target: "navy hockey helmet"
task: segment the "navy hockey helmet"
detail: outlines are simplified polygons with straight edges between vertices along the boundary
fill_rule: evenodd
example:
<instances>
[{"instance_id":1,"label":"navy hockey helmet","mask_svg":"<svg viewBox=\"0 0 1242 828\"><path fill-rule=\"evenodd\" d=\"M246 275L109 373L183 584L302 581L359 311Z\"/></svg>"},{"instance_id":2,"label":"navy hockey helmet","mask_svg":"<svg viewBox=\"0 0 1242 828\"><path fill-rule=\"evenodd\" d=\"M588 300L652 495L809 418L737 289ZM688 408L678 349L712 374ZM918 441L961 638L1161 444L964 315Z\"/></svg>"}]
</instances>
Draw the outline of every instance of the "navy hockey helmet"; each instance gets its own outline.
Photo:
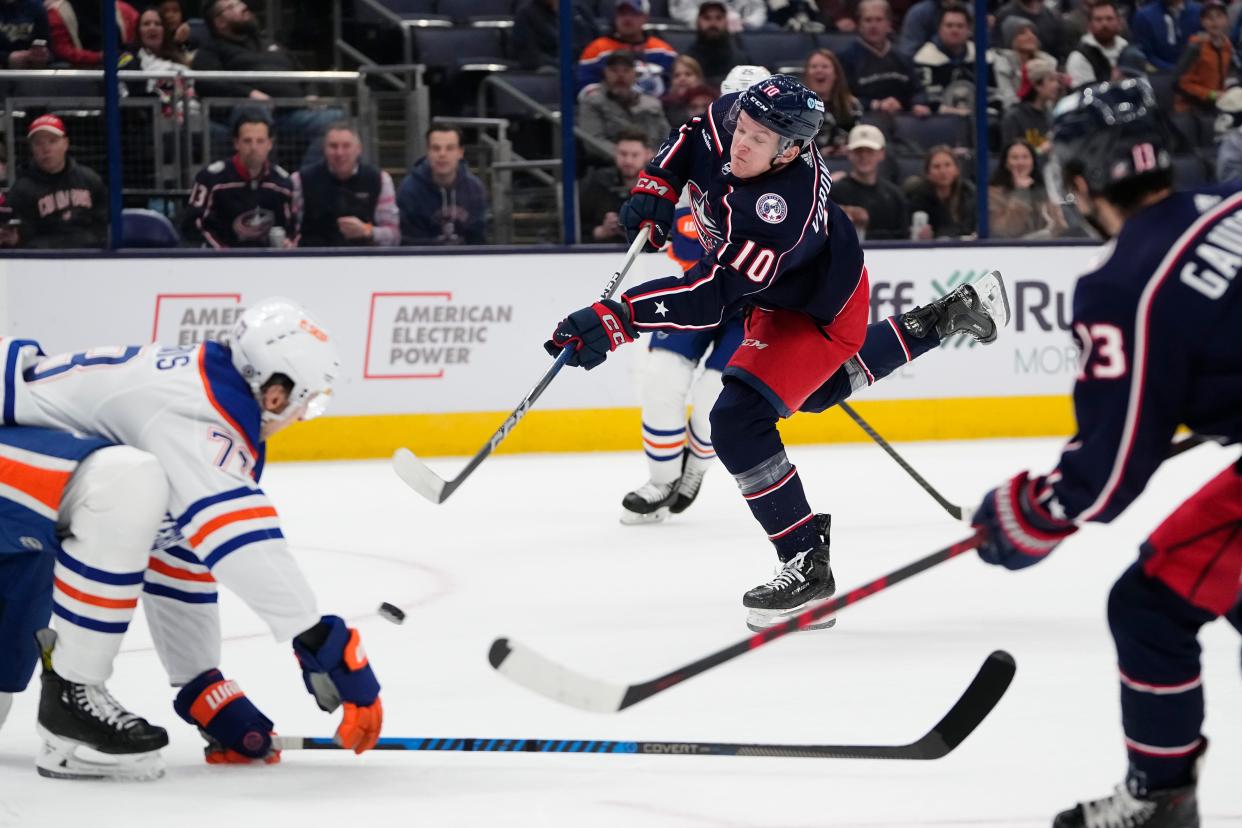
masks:
<instances>
[{"instance_id":1,"label":"navy hockey helmet","mask_svg":"<svg viewBox=\"0 0 1242 828\"><path fill-rule=\"evenodd\" d=\"M738 95L726 119L726 124L731 128L736 122L740 111L783 138L780 153L795 145L803 147L814 139L828 118L823 102L817 94L792 77L778 74L759 81Z\"/></svg>"},{"instance_id":2,"label":"navy hockey helmet","mask_svg":"<svg viewBox=\"0 0 1242 828\"><path fill-rule=\"evenodd\" d=\"M1140 176L1170 171L1174 167L1171 152L1173 137L1164 115L1159 109L1152 87L1146 78L1130 78L1115 82L1106 82L1088 86L1063 98L1053 111L1053 163L1048 165L1049 189L1061 193L1065 179L1072 175L1082 175L1092 193L1101 195Z\"/></svg>"}]
</instances>

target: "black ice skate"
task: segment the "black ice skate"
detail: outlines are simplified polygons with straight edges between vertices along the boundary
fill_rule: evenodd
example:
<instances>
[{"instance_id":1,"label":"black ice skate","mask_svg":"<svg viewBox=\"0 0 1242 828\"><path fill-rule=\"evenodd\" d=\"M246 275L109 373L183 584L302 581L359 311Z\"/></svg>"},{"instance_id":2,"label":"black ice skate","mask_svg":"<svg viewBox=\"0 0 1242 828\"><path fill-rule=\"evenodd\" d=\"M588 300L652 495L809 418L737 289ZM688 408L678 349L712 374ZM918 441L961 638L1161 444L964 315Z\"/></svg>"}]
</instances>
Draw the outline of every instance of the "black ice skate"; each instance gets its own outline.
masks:
<instances>
[{"instance_id":1,"label":"black ice skate","mask_svg":"<svg viewBox=\"0 0 1242 828\"><path fill-rule=\"evenodd\" d=\"M769 582L749 590L743 597L743 605L748 608L747 627L757 632L778 624L793 616L820 605L832 597L835 591L835 580L831 571L829 549L830 515L818 513L813 520L823 543L799 554L778 568L776 576ZM828 616L804 628L808 630L829 628L835 624L835 616Z\"/></svg>"},{"instance_id":2,"label":"black ice skate","mask_svg":"<svg viewBox=\"0 0 1242 828\"><path fill-rule=\"evenodd\" d=\"M687 450L683 465L682 476L677 482L672 500L669 505L669 512L673 514L679 514L685 511L696 499L700 490L704 476L712 462L698 457Z\"/></svg>"},{"instance_id":3,"label":"black ice skate","mask_svg":"<svg viewBox=\"0 0 1242 828\"><path fill-rule=\"evenodd\" d=\"M665 519L669 513L668 506L674 500L677 481L662 483L649 481L640 488L627 494L623 499L620 522L625 525L630 525L659 522Z\"/></svg>"},{"instance_id":4,"label":"black ice skate","mask_svg":"<svg viewBox=\"0 0 1242 828\"><path fill-rule=\"evenodd\" d=\"M1010 317L1010 308L1006 290L1000 272L992 270L974 283L963 285L928 305L916 308L901 316L902 326L913 336L921 338L934 329L942 339L954 334L963 333L984 344L996 341L998 330L1006 325Z\"/></svg>"},{"instance_id":5,"label":"black ice skate","mask_svg":"<svg viewBox=\"0 0 1242 828\"><path fill-rule=\"evenodd\" d=\"M1179 788L1151 791L1141 798L1132 794L1125 784L1117 785L1111 796L1078 805L1057 815L1052 828L1199 828L1200 822L1197 807L1196 788L1194 784Z\"/></svg>"},{"instance_id":6,"label":"black ice skate","mask_svg":"<svg viewBox=\"0 0 1242 828\"><path fill-rule=\"evenodd\" d=\"M37 728L44 741L36 762L38 773L46 777L69 779L107 779L133 781L157 779L165 772L159 750L169 744L167 732L124 708L108 691L104 685L87 685L67 681L50 668L50 655L55 633L46 630L40 632L40 641L44 646L44 664Z\"/></svg>"}]
</instances>

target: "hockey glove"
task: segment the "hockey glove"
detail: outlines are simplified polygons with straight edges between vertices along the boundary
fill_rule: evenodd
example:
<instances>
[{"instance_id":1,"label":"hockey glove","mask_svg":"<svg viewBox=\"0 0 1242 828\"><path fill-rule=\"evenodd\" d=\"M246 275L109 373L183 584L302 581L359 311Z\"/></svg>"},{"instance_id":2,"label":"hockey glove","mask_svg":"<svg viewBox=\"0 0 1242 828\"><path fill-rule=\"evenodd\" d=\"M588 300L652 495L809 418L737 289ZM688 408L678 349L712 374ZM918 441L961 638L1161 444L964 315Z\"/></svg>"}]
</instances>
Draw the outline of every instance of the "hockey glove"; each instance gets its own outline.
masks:
<instances>
[{"instance_id":1,"label":"hockey glove","mask_svg":"<svg viewBox=\"0 0 1242 828\"><path fill-rule=\"evenodd\" d=\"M205 749L206 762L210 764L245 764L261 761L270 764L280 762L280 752L272 747L272 722L248 699L235 681L225 679L218 669L211 669L199 675L180 690L174 702L175 712L188 723L197 726L209 745Z\"/></svg>"},{"instance_id":2,"label":"hockey glove","mask_svg":"<svg viewBox=\"0 0 1242 828\"><path fill-rule=\"evenodd\" d=\"M972 519L972 523L985 531L985 538L976 551L984 561L1014 570L1021 569L1039 562L1055 549L1060 542L1078 530L1072 522L1055 517L1036 498L1037 487L1043 483L1041 479L1030 480L1027 472L1023 472L1006 483L988 493Z\"/></svg>"},{"instance_id":3,"label":"hockey glove","mask_svg":"<svg viewBox=\"0 0 1242 828\"><path fill-rule=\"evenodd\" d=\"M602 300L589 307L576 311L560 322L555 329L550 340L544 343L545 350L552 356L557 356L565 348L573 348L573 353L568 359L568 365L582 367L589 370L603 363L609 353L621 345L637 339L638 333L633 326L628 307L611 300Z\"/></svg>"},{"instance_id":4,"label":"hockey glove","mask_svg":"<svg viewBox=\"0 0 1242 828\"><path fill-rule=\"evenodd\" d=\"M674 221L674 213L680 190L665 179L644 172L640 174L628 200L621 206L619 217L628 242L632 243L644 225L652 229L645 249L654 251L660 249L665 244Z\"/></svg>"},{"instance_id":5,"label":"hockey glove","mask_svg":"<svg viewBox=\"0 0 1242 828\"><path fill-rule=\"evenodd\" d=\"M380 685L369 664L357 630L350 628L338 616L324 616L317 625L293 638L293 648L302 669L305 686L314 697L320 709L330 713L343 703L345 712L335 735L338 744L359 754L374 747L382 729L383 710L379 695Z\"/></svg>"}]
</instances>

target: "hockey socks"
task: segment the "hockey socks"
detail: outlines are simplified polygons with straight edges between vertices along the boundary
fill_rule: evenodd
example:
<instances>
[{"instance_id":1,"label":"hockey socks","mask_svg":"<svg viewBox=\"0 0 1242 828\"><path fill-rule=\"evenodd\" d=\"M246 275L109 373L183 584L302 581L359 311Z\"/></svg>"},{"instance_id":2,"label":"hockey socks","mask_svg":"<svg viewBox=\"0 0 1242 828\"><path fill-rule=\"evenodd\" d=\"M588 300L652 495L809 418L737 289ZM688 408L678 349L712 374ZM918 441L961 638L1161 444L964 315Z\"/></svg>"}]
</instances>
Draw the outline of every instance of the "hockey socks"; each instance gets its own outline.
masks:
<instances>
[{"instance_id":1,"label":"hockey socks","mask_svg":"<svg viewBox=\"0 0 1242 828\"><path fill-rule=\"evenodd\" d=\"M746 502L774 545L781 560L786 561L817 544L818 538L810 508L796 469L788 460L776 426L777 412L759 393L740 381L730 379L726 382L712 414L712 429L716 450L722 462L733 475Z\"/></svg>"}]
</instances>

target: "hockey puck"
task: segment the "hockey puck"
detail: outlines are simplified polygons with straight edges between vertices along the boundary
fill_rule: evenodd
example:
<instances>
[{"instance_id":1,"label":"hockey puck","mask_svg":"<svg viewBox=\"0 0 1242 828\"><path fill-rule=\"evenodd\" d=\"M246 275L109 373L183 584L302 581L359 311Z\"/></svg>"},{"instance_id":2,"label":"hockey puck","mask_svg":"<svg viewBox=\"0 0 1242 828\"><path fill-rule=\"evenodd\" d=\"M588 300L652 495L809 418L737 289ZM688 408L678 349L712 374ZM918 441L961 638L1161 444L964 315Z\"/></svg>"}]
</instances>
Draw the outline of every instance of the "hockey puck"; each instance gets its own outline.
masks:
<instances>
[{"instance_id":1,"label":"hockey puck","mask_svg":"<svg viewBox=\"0 0 1242 828\"><path fill-rule=\"evenodd\" d=\"M378 614L383 618L395 624L401 625L405 619L405 613L399 607L387 602L382 602L378 609Z\"/></svg>"}]
</instances>

